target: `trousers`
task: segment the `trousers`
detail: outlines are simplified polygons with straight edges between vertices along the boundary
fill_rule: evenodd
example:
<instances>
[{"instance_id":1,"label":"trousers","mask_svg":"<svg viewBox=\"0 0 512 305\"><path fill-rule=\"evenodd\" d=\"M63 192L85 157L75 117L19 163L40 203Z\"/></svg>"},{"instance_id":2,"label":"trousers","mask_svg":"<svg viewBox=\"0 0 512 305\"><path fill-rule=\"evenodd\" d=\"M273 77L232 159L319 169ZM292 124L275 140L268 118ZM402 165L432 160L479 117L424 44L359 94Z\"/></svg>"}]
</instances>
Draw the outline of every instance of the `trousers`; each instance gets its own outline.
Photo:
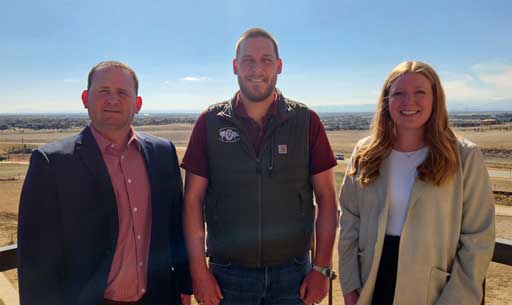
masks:
<instances>
[{"instance_id":1,"label":"trousers","mask_svg":"<svg viewBox=\"0 0 512 305\"><path fill-rule=\"evenodd\" d=\"M254 268L239 266L228 263L217 263L214 259L210 259L209 266L210 270L216 279L221 289L223 296L220 305L304 305L299 295L299 288L306 275L311 270L311 264L308 254L303 257L295 258L290 261L268 267Z\"/></svg>"}]
</instances>

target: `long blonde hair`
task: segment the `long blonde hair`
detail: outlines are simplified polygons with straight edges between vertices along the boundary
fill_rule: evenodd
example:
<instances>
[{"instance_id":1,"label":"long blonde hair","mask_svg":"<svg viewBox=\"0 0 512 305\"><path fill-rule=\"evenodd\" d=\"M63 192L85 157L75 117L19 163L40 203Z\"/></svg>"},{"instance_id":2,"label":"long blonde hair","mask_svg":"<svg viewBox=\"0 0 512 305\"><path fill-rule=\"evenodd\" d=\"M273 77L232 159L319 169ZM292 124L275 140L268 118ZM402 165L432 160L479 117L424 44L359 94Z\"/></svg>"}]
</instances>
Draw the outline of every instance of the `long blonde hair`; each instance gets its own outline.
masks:
<instances>
[{"instance_id":1,"label":"long blonde hair","mask_svg":"<svg viewBox=\"0 0 512 305\"><path fill-rule=\"evenodd\" d=\"M435 71L428 64L417 61L406 61L395 67L386 79L379 98L376 112L371 127L371 135L369 143L360 148L353 158L352 168L348 174L354 176L359 173L358 179L361 186L365 186L376 180L379 175L379 170L383 162L391 152L396 135L394 123L391 118L388 107L390 86L395 80L402 75L409 72L419 73L428 78L432 85L433 99L432 112L424 128L424 140L430 151L423 163L417 167L419 180L433 183L436 187L449 181L458 168L459 160L456 137L449 125L444 91L439 78Z\"/></svg>"}]
</instances>

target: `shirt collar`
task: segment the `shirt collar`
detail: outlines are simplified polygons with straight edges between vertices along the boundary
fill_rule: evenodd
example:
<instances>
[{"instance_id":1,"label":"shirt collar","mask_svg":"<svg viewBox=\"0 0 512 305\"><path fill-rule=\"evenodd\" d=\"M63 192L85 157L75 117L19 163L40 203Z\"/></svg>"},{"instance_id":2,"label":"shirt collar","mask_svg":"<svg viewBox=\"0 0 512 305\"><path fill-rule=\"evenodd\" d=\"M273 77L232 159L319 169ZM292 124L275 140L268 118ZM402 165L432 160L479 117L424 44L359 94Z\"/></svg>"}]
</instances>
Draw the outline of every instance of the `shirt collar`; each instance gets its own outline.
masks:
<instances>
[{"instance_id":1,"label":"shirt collar","mask_svg":"<svg viewBox=\"0 0 512 305\"><path fill-rule=\"evenodd\" d=\"M244 105L241 100L240 93L239 91L236 95L236 99L234 112L237 117L247 119L245 118L250 118L246 110ZM274 97L272 103L269 108L265 117L267 117L270 115L274 116L278 114L278 110L277 103L279 95L274 90Z\"/></svg>"},{"instance_id":2,"label":"shirt collar","mask_svg":"<svg viewBox=\"0 0 512 305\"><path fill-rule=\"evenodd\" d=\"M102 154L110 147L115 148L115 143L101 134L101 132L95 128L92 124L89 124L90 129L93 135ZM131 126L129 131L129 135L126 147L130 145L136 145L137 148L140 152L141 146L140 148L140 144L137 139L137 136L132 126Z\"/></svg>"}]
</instances>

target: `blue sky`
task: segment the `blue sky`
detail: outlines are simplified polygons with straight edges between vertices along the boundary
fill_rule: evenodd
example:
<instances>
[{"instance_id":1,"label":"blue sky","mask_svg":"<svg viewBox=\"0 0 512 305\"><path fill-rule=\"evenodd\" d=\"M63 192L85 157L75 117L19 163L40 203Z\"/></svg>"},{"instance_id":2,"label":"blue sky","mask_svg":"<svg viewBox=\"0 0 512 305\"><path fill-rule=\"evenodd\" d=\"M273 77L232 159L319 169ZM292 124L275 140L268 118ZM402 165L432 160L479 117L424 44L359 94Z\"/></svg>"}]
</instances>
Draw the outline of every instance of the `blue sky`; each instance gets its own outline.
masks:
<instances>
[{"instance_id":1,"label":"blue sky","mask_svg":"<svg viewBox=\"0 0 512 305\"><path fill-rule=\"evenodd\" d=\"M114 59L125 62L134 68L140 78L140 93L144 99L143 110L200 110L212 103L231 97L238 87L231 65L235 43L241 33L251 27L262 27L274 34L278 41L283 62L283 71L278 80L278 86L286 96L302 101L311 106L342 104L374 104L386 76L397 63L410 59L421 60L431 64L440 74L450 103L465 103L469 106L487 102L512 103L512 1L506 1L291 1L159 1L155 0L87 1L55 0L35 1L17 0L3 2L0 23L0 112L83 112L79 95L86 85L87 72L99 61Z\"/></svg>"}]
</instances>

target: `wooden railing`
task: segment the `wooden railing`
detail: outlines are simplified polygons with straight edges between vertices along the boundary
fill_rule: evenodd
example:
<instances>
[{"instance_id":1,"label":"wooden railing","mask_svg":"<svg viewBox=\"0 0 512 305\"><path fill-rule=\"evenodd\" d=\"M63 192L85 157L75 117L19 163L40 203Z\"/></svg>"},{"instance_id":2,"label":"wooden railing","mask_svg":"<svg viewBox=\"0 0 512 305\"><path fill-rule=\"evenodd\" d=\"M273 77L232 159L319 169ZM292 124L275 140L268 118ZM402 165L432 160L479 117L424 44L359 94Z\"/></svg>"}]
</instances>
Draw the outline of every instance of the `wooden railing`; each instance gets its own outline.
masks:
<instances>
[{"instance_id":1,"label":"wooden railing","mask_svg":"<svg viewBox=\"0 0 512 305\"><path fill-rule=\"evenodd\" d=\"M17 268L18 266L17 255L17 245L13 244L15 245L3 246L5 247L0 247L0 272L3 272L8 270Z\"/></svg>"},{"instance_id":2,"label":"wooden railing","mask_svg":"<svg viewBox=\"0 0 512 305\"><path fill-rule=\"evenodd\" d=\"M504 239L500 238L496 238L495 247L492 260L494 262L512 266L512 240ZM17 259L17 245L8 245L10 246L0 247L0 272L8 270L17 268L18 264ZM330 302L328 303L332 304L332 295L329 296ZM485 297L481 304L485 304ZM485 294L485 282L484 284L484 296ZM332 287L330 287L330 291L332 291Z\"/></svg>"},{"instance_id":3,"label":"wooden railing","mask_svg":"<svg viewBox=\"0 0 512 305\"><path fill-rule=\"evenodd\" d=\"M500 238L496 238L495 247L492 259L493 262L499 263L507 265L512 266L512 240L504 239ZM481 305L485 305L485 295L486 287L484 279L483 288L483 292L484 296L482 300Z\"/></svg>"},{"instance_id":4,"label":"wooden railing","mask_svg":"<svg viewBox=\"0 0 512 305\"><path fill-rule=\"evenodd\" d=\"M500 238L496 238L495 247L492 260L494 262L512 266L512 240L504 239Z\"/></svg>"}]
</instances>

